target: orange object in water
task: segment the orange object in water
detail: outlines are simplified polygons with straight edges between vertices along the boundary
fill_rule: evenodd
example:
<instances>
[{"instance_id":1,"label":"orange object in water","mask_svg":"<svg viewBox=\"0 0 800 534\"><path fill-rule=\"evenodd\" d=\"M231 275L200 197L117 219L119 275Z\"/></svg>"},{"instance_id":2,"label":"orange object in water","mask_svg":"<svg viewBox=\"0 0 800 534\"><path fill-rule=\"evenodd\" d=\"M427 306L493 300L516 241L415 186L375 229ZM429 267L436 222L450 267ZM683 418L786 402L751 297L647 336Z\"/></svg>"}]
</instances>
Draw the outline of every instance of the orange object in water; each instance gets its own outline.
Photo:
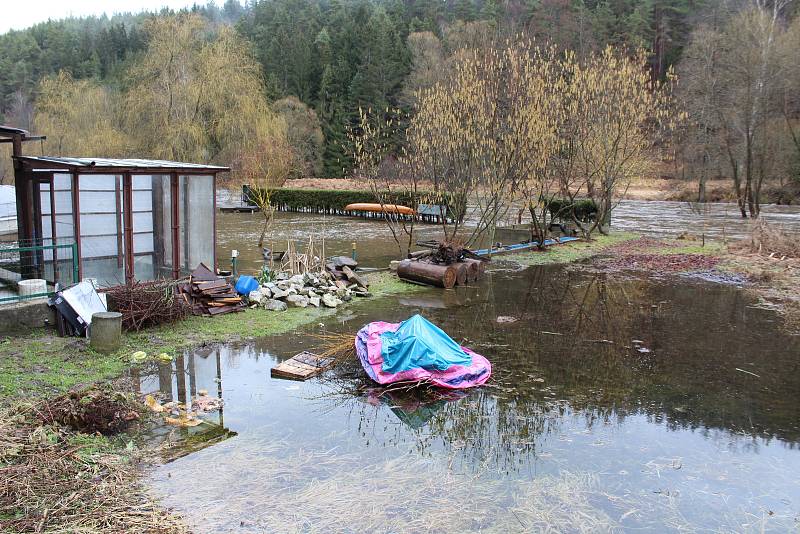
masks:
<instances>
[{"instance_id":1,"label":"orange object in water","mask_svg":"<svg viewBox=\"0 0 800 534\"><path fill-rule=\"evenodd\" d=\"M344 207L345 211L364 211L378 213L391 213L405 215L414 215L415 211L411 208L406 206L392 204L366 203L353 203Z\"/></svg>"}]
</instances>

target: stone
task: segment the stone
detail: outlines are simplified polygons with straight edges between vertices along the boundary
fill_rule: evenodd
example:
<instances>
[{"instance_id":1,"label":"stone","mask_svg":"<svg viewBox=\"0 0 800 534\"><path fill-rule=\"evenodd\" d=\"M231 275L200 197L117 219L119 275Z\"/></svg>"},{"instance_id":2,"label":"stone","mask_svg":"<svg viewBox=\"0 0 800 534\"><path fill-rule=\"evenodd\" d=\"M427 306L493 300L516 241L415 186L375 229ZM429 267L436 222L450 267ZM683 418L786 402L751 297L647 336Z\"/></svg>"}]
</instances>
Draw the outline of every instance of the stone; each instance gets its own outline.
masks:
<instances>
[{"instance_id":1,"label":"stone","mask_svg":"<svg viewBox=\"0 0 800 534\"><path fill-rule=\"evenodd\" d=\"M253 290L255 291L251 291L248 295L248 300L255 303L259 304L263 301L264 296L261 291L262 290Z\"/></svg>"},{"instance_id":2,"label":"stone","mask_svg":"<svg viewBox=\"0 0 800 534\"><path fill-rule=\"evenodd\" d=\"M399 260L392 260L391 262L390 260L389 267L390 271L397 271L398 266L400 262Z\"/></svg>"},{"instance_id":3,"label":"stone","mask_svg":"<svg viewBox=\"0 0 800 534\"><path fill-rule=\"evenodd\" d=\"M289 278L289 282L290 284L302 287L305 283L304 279L304 275L299 274L293 276Z\"/></svg>"},{"instance_id":4,"label":"stone","mask_svg":"<svg viewBox=\"0 0 800 534\"><path fill-rule=\"evenodd\" d=\"M347 266L352 268L357 267L358 264L356 260L346 256L338 256L331 258L330 262L331 261L335 267L339 268L343 266Z\"/></svg>"},{"instance_id":5,"label":"stone","mask_svg":"<svg viewBox=\"0 0 800 534\"><path fill-rule=\"evenodd\" d=\"M261 287L260 292L264 298L271 298L272 294L272 290L270 288L266 287Z\"/></svg>"},{"instance_id":6,"label":"stone","mask_svg":"<svg viewBox=\"0 0 800 534\"><path fill-rule=\"evenodd\" d=\"M271 290L276 288L277 287L275 283L273 282L268 282L264 284L263 283L262 287L267 288Z\"/></svg>"},{"instance_id":7,"label":"stone","mask_svg":"<svg viewBox=\"0 0 800 534\"><path fill-rule=\"evenodd\" d=\"M289 275L287 273L281 272L276 275L276 280L281 281L287 280L289 279Z\"/></svg>"},{"instance_id":8,"label":"stone","mask_svg":"<svg viewBox=\"0 0 800 534\"><path fill-rule=\"evenodd\" d=\"M372 297L372 293L371 293L368 291L358 291L360 292L356 292L353 294L357 297L367 298L368 297Z\"/></svg>"},{"instance_id":9,"label":"stone","mask_svg":"<svg viewBox=\"0 0 800 534\"><path fill-rule=\"evenodd\" d=\"M266 310L273 311L285 311L289 308L286 303L278 300L270 299L265 302L264 307Z\"/></svg>"},{"instance_id":10,"label":"stone","mask_svg":"<svg viewBox=\"0 0 800 534\"><path fill-rule=\"evenodd\" d=\"M277 285L277 288L282 290L286 290L291 286L290 282L286 280L282 280L282 281L277 282L276 287Z\"/></svg>"},{"instance_id":11,"label":"stone","mask_svg":"<svg viewBox=\"0 0 800 534\"><path fill-rule=\"evenodd\" d=\"M330 308L334 308L338 307L341 303L339 299L334 296L330 294L324 294L321 299L322 304Z\"/></svg>"},{"instance_id":12,"label":"stone","mask_svg":"<svg viewBox=\"0 0 800 534\"><path fill-rule=\"evenodd\" d=\"M314 295L309 297L309 304L315 307L319 307L320 305L321 300L319 296Z\"/></svg>"},{"instance_id":13,"label":"stone","mask_svg":"<svg viewBox=\"0 0 800 534\"><path fill-rule=\"evenodd\" d=\"M272 293L272 299L279 299L287 297L289 295L288 291L279 288L275 288Z\"/></svg>"},{"instance_id":14,"label":"stone","mask_svg":"<svg viewBox=\"0 0 800 534\"><path fill-rule=\"evenodd\" d=\"M287 296L286 301L287 303L291 304L296 307L304 308L308 306L309 300L307 297L300 295L295 294Z\"/></svg>"}]
</instances>

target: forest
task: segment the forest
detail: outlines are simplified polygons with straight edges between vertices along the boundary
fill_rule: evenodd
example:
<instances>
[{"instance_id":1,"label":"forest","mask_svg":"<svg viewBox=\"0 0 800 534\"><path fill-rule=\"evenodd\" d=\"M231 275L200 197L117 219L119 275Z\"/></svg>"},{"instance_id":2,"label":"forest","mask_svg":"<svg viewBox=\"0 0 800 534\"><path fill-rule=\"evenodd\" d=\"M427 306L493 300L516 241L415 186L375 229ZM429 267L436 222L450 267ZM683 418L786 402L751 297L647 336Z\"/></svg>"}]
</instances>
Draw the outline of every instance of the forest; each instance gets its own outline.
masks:
<instances>
[{"instance_id":1,"label":"forest","mask_svg":"<svg viewBox=\"0 0 800 534\"><path fill-rule=\"evenodd\" d=\"M494 0L258 0L245 4L229 0L220 7L212 3L186 10L50 21L0 36L0 118L2 122L48 134L47 153L132 156L230 162L243 179L268 175L267 182L279 182L286 177L343 177L358 168L357 132L362 131L363 109L395 125L385 154L398 154L406 144L406 127L418 111L420 93L443 83L459 69L466 50L505 50L511 42L580 62L609 50L639 61L653 83L673 85L676 126L652 143L650 175L677 177L697 182L697 200L706 200L705 182L721 178L731 181L742 216L757 216L763 187L777 188L791 202L800 182L800 3L789 0L509 0L501 3ZM7 182L10 169L0 169Z\"/></svg>"}]
</instances>

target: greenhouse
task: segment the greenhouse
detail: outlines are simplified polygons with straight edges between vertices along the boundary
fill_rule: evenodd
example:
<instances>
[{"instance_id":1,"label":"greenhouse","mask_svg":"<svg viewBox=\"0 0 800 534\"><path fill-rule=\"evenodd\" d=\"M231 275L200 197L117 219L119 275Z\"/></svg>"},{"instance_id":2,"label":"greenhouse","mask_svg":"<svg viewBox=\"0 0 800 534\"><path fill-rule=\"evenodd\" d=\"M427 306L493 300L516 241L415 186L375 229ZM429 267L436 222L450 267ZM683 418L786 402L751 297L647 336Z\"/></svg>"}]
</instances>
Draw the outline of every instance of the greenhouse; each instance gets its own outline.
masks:
<instances>
[{"instance_id":1,"label":"greenhouse","mask_svg":"<svg viewBox=\"0 0 800 534\"><path fill-rule=\"evenodd\" d=\"M166 161L131 159L78 158L21 155L14 157L17 189L18 229L19 244L33 249L24 252L21 264L23 278L44 278L50 283L88 278L95 280L98 286L105 287L140 281L181 277L202 263L215 269L216 216L215 211L216 174L230 170L226 167Z\"/></svg>"}]
</instances>

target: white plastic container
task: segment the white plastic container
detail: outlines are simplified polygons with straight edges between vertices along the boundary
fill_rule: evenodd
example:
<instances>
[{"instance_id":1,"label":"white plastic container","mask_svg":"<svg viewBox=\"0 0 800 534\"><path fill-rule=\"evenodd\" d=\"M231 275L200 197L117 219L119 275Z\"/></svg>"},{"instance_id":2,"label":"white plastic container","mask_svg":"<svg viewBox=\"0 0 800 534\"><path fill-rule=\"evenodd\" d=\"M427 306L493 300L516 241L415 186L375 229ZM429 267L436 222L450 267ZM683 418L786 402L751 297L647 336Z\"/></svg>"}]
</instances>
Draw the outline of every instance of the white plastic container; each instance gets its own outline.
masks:
<instances>
[{"instance_id":1,"label":"white plastic container","mask_svg":"<svg viewBox=\"0 0 800 534\"><path fill-rule=\"evenodd\" d=\"M42 279L30 279L26 280L22 280L18 282L18 290L19 296L24 297L39 294L43 294L47 292L47 287L46 280Z\"/></svg>"}]
</instances>

